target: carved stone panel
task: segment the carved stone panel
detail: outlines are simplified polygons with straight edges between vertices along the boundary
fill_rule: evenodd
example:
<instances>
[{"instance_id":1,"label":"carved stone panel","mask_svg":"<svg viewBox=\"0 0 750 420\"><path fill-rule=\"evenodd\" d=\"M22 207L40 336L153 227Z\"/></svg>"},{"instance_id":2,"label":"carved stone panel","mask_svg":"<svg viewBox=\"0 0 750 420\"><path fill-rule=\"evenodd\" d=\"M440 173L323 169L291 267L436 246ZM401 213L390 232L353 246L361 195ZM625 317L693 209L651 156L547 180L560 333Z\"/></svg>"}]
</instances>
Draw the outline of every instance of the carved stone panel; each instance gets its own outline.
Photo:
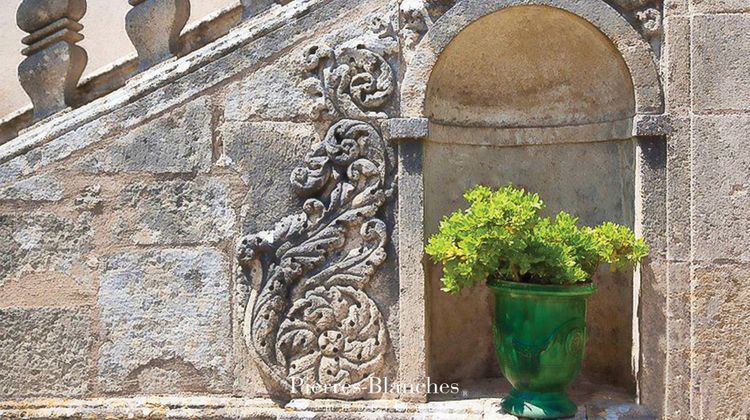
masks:
<instances>
[{"instance_id":1,"label":"carved stone panel","mask_svg":"<svg viewBox=\"0 0 750 420\"><path fill-rule=\"evenodd\" d=\"M387 257L385 247L388 237L386 223L377 215L393 191L386 185L387 157L386 145L377 130L370 123L344 118L331 126L323 141L313 146L302 165L291 173L291 185L297 195L306 199L300 212L283 218L272 229L248 235L241 240L238 250L240 264L248 275L259 274L261 287L253 304L245 307L243 335L272 392L310 397L357 398L368 393L368 379L382 373L390 341L381 311L367 292L370 279Z\"/></svg>"},{"instance_id":2,"label":"carved stone panel","mask_svg":"<svg viewBox=\"0 0 750 420\"><path fill-rule=\"evenodd\" d=\"M238 245L238 259L247 283L257 285L254 295L240 304L244 340L270 392L276 395L314 397L359 398L370 394L370 379L383 377L393 371L386 366L393 357L393 342L380 300L384 290L373 290L371 283L388 256L387 202L392 195L392 152L371 119L386 117L395 96L396 75L389 62L397 50L397 40L388 18L377 15L368 18L369 30L359 37L332 47L321 43L306 47L303 56L303 70L309 78L299 87L320 100L320 111L337 120L330 124L322 141L312 145L302 165L291 171L290 187L300 199L301 211L282 218L272 229L245 236Z\"/></svg>"}]
</instances>

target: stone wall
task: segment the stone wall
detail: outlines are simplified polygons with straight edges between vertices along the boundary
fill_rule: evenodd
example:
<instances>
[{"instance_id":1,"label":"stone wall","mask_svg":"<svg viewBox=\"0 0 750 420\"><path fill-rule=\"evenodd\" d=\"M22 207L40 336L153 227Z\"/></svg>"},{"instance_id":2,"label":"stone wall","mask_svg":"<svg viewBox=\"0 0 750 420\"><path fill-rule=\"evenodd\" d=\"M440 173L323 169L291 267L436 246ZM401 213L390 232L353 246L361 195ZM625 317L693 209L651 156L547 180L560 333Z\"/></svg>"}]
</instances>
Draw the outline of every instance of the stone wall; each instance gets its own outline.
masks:
<instances>
[{"instance_id":1,"label":"stone wall","mask_svg":"<svg viewBox=\"0 0 750 420\"><path fill-rule=\"evenodd\" d=\"M750 312L747 307L748 243L749 197L747 193L750 164L745 132L750 116L750 85L748 79L750 64L750 42L748 4L734 1L671 1L665 9L664 62L663 67L667 110L672 115L673 133L668 144L667 170L670 174L667 186L669 283L665 291L668 297L667 386L666 410L671 413L707 418L727 418L747 416L750 411L748 382L739 378L748 376L750 364L740 356L750 350L748 340L737 339L750 333Z\"/></svg>"},{"instance_id":2,"label":"stone wall","mask_svg":"<svg viewBox=\"0 0 750 420\"><path fill-rule=\"evenodd\" d=\"M750 414L746 336L750 333L748 236L750 157L744 143L750 123L750 6L741 1L664 0L659 1L545 0L467 1L310 0L293 2L242 22L206 47L147 69L114 92L37 122L0 147L0 400L53 397L214 394L246 396L425 399L424 392L364 393L357 385L368 374L408 384L427 380L474 379L496 375L488 342L490 303L480 290L455 298L433 293L439 276L426 262L421 247L441 215L462 204L455 198L467 182L520 183L547 192L551 206L575 209L588 223L611 217L631 225L651 243L652 254L642 268L613 289L604 287L596 307L605 318L591 323L601 348L588 351L599 383L625 386L633 397L667 418L740 418ZM535 41L581 54L575 63L537 78L477 46L452 56L448 46L463 30L483 32L477 20L514 6L527 16L524 31L552 10L578 22L580 31L603 41L582 54L586 44L555 44L557 38ZM355 385L353 394L315 390L290 392L291 379L311 377ZM460 63L484 58L491 64L461 70ZM529 172L533 165L561 165L539 176ZM493 78L493 55L507 68ZM512 49L516 61L540 55ZM501 39L514 31L495 27L490 32ZM438 73L442 56L456 61ZM601 338L614 329L615 345ZM445 323L451 310L460 323ZM607 313L609 298L618 314Z\"/></svg>"},{"instance_id":3,"label":"stone wall","mask_svg":"<svg viewBox=\"0 0 750 420\"><path fill-rule=\"evenodd\" d=\"M2 244L0 362L0 391L3 399L43 396L84 397L111 395L195 393L265 395L269 392L252 358L243 328L247 303L253 293L252 275L239 269L236 245L243 235L268 230L288 216L310 210L304 199L315 197L316 191L295 191L293 168L320 165L319 148L360 134L332 134L334 122L354 110L339 111L323 93L326 81L318 77L330 69L322 56L320 69L311 67L309 49L313 44L365 67L370 57L386 57L395 69L396 41L389 28L396 9L376 0L355 6L340 0L283 16L279 30L253 40L252 24L241 36L244 43L225 57L209 60L201 72L189 72L171 84L150 84L153 91L12 158L3 161L0 194ZM345 356L355 359L347 369L366 369L364 359L383 358L374 367L379 375L396 377L399 329L393 202L394 152L374 130L369 147L377 149L381 186L366 185L364 193L380 197L381 203L368 209L354 193L372 175L363 163L335 176L352 179L339 190L341 205L353 199L368 220L341 220L346 247L325 245L343 255L354 246L368 247L373 231L358 239L359 227L380 218L388 227L373 259L360 262L378 266L361 275L380 319L383 341L373 354L347 347ZM362 127L370 127L382 114L360 115ZM396 106L392 89L384 102L383 112ZM360 57L355 48L361 43L373 48ZM357 266L336 274L357 276ZM335 321L350 322L356 312ZM299 290L294 299L305 298L305 291Z\"/></svg>"}]
</instances>

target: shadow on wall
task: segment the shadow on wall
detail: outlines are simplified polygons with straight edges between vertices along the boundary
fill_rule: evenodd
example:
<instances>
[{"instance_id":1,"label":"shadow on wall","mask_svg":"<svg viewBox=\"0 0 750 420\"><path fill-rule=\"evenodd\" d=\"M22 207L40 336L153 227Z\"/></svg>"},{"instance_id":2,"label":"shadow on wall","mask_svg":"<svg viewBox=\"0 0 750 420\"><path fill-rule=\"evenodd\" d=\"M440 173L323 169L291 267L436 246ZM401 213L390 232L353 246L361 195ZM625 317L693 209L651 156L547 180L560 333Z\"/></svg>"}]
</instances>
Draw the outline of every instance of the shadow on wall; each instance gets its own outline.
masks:
<instances>
[{"instance_id":1,"label":"shadow on wall","mask_svg":"<svg viewBox=\"0 0 750 420\"><path fill-rule=\"evenodd\" d=\"M430 135L424 150L425 214L426 236L434 233L442 216L466 205L461 196L464 189L479 183L495 187L511 182L541 194L551 213L565 208L578 216L584 224L595 224L607 220L634 226L634 147L630 135L635 102L631 77L626 64L610 41L590 23L568 12L544 6L521 6L505 9L483 17L464 29L444 50L434 68L427 88L426 113L430 121ZM498 375L491 336L492 297L490 291L480 287L457 297L440 292L440 270L430 265L427 275L430 286L431 374L435 380L449 381ZM599 290L591 300L589 312L589 340L584 372L589 378L635 392L631 361L633 304L632 275L617 275L602 271L597 278Z\"/></svg>"}]
</instances>

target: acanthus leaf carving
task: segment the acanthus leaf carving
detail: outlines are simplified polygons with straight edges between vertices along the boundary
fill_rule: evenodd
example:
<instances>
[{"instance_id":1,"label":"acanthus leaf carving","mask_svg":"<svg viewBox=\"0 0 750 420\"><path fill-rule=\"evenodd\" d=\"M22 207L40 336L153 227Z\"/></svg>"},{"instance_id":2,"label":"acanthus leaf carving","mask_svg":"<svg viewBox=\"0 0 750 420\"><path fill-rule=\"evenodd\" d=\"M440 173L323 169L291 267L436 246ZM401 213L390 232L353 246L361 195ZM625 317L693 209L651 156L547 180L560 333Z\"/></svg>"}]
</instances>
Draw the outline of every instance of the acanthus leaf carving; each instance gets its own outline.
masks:
<instances>
[{"instance_id":1,"label":"acanthus leaf carving","mask_svg":"<svg viewBox=\"0 0 750 420\"><path fill-rule=\"evenodd\" d=\"M662 0L609 0L616 9L620 11L642 35L648 41L652 42L658 39L662 32Z\"/></svg>"},{"instance_id":2,"label":"acanthus leaf carving","mask_svg":"<svg viewBox=\"0 0 750 420\"><path fill-rule=\"evenodd\" d=\"M429 6L426 0L402 0L399 6L400 36L402 41L403 49L407 51L414 49L424 35L433 26L433 21L428 9Z\"/></svg>"},{"instance_id":3,"label":"acanthus leaf carving","mask_svg":"<svg viewBox=\"0 0 750 420\"><path fill-rule=\"evenodd\" d=\"M313 75L322 86L314 93L322 98L325 103L324 107L331 115L363 119L388 117L383 109L393 100L395 89L395 74L388 61L388 57L398 52L398 43L392 27L387 18L380 16L369 18L370 31L361 37L343 44L334 49L325 45L314 44L305 49L303 60L305 70Z\"/></svg>"},{"instance_id":4,"label":"acanthus leaf carving","mask_svg":"<svg viewBox=\"0 0 750 420\"><path fill-rule=\"evenodd\" d=\"M662 29L662 19L661 12L655 8L646 8L636 12L635 17L640 23L643 35L648 39L659 36Z\"/></svg>"},{"instance_id":5,"label":"acanthus leaf carving","mask_svg":"<svg viewBox=\"0 0 750 420\"><path fill-rule=\"evenodd\" d=\"M271 229L243 237L238 247L238 260L244 268L260 267L260 287L253 305L244 308L243 335L259 365L276 390L293 396L355 398L367 394L367 379L382 373L389 344L386 324L378 307L365 291L371 278L386 259L387 230L384 222L376 217L390 195L386 188L387 156L383 139L372 124L345 118L331 126L323 141L313 146L307 155L304 164L293 171L290 180L295 192L306 200L300 213L285 217Z\"/></svg>"}]
</instances>

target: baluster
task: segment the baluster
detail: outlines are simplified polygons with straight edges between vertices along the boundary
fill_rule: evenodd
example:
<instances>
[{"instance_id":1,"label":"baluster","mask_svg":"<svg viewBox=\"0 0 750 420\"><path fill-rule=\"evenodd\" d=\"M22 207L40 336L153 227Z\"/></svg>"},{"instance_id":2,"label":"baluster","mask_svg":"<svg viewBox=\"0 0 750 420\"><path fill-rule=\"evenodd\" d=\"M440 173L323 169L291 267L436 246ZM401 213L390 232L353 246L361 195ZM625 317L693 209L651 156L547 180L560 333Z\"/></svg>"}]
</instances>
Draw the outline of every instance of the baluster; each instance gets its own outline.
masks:
<instances>
[{"instance_id":1,"label":"baluster","mask_svg":"<svg viewBox=\"0 0 750 420\"><path fill-rule=\"evenodd\" d=\"M84 49L76 45L83 37L79 32L83 27L78 21L84 16L86 9L86 0L23 0L18 9L16 17L19 28L30 34L22 39L22 43L28 46L21 51L27 58L22 61L18 68L19 82L32 100L34 119L44 118L75 103L77 83L87 63L87 55Z\"/></svg>"},{"instance_id":2,"label":"baluster","mask_svg":"<svg viewBox=\"0 0 750 420\"><path fill-rule=\"evenodd\" d=\"M190 14L190 0L128 0L132 8L126 15L126 31L137 51L139 62L138 72L148 68L166 59L180 51L180 33L187 22Z\"/></svg>"}]
</instances>

